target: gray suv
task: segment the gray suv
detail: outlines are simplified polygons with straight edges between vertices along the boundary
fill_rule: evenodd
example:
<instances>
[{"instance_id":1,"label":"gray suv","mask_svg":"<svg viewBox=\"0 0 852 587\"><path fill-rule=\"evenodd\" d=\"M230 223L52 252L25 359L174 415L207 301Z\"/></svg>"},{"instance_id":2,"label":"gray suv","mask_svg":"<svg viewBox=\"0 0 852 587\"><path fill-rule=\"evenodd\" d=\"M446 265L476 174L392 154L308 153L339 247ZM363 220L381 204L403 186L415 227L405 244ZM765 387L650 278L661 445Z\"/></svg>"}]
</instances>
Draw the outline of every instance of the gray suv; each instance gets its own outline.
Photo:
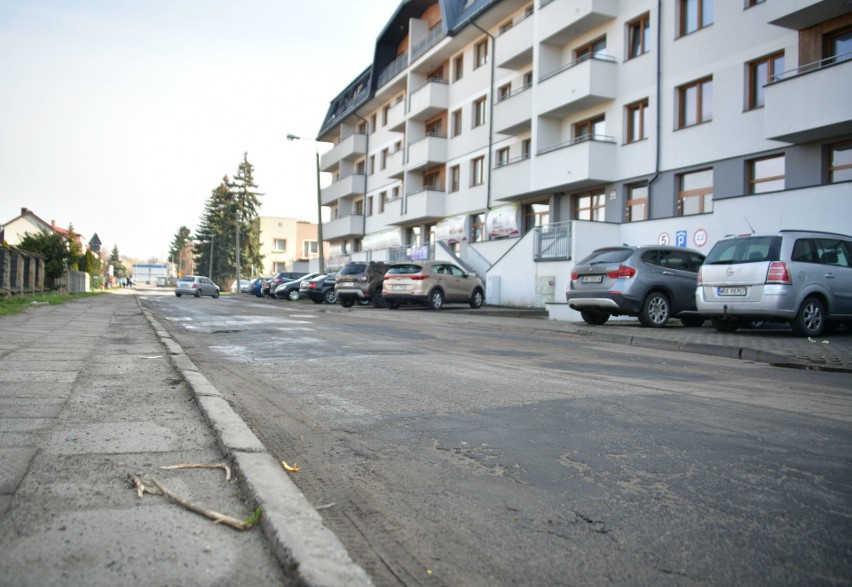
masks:
<instances>
[{"instance_id":1,"label":"gray suv","mask_svg":"<svg viewBox=\"0 0 852 587\"><path fill-rule=\"evenodd\" d=\"M566 297L569 307L580 312L584 321L593 325L603 325L611 315L637 316L643 326L664 327L670 318L678 317L685 326L695 327L703 324L704 319L696 314L694 296L697 272L705 257L695 250L670 246L648 246L638 247L625 245L600 248L576 264L572 272L570 285Z\"/></svg>"},{"instance_id":2,"label":"gray suv","mask_svg":"<svg viewBox=\"0 0 852 587\"><path fill-rule=\"evenodd\" d=\"M345 307L352 307L356 302L363 306L372 303L374 307L381 308L385 306L382 295L382 289L384 276L390 265L380 262L350 262L343 266L337 274L337 281L334 289L340 304Z\"/></svg>"},{"instance_id":3,"label":"gray suv","mask_svg":"<svg viewBox=\"0 0 852 587\"><path fill-rule=\"evenodd\" d=\"M716 243L709 253L699 275L695 295L697 308L701 315L710 318L718 331L733 331L751 321L776 321L789 322L795 335L812 337L832 332L843 322L852 322L852 237L842 234L800 230L783 230L772 234L753 234L727 237Z\"/></svg>"}]
</instances>

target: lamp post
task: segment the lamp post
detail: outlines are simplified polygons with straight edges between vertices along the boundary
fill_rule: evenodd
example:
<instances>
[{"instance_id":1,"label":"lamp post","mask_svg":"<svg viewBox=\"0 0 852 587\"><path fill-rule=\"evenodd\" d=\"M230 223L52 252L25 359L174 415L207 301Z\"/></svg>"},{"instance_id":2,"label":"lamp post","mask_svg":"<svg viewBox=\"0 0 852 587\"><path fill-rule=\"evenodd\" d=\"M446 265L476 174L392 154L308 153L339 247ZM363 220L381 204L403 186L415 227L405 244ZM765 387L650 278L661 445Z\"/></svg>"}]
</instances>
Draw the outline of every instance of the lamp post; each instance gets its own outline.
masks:
<instances>
[{"instance_id":1,"label":"lamp post","mask_svg":"<svg viewBox=\"0 0 852 587\"><path fill-rule=\"evenodd\" d=\"M287 140L306 140L314 142L316 151L316 192L318 217L317 230L318 241L319 273L325 273L323 238L322 225L322 211L320 181L320 157L318 149L318 142L312 139L309 139L288 133Z\"/></svg>"},{"instance_id":2,"label":"lamp post","mask_svg":"<svg viewBox=\"0 0 852 587\"><path fill-rule=\"evenodd\" d=\"M208 277L212 282L213 274L213 264L214 244L215 234L211 233L211 244L210 242L211 249L210 254L209 273Z\"/></svg>"}]
</instances>

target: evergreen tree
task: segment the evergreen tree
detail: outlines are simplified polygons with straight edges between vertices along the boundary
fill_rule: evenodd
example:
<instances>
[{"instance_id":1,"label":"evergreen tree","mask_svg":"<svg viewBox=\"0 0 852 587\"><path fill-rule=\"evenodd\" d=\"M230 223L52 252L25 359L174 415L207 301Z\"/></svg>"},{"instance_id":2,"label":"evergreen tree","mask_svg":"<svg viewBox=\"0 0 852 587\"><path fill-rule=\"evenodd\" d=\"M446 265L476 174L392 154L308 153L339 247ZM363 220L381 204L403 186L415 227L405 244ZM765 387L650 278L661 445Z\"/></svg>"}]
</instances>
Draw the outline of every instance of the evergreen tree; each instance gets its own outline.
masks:
<instances>
[{"instance_id":1,"label":"evergreen tree","mask_svg":"<svg viewBox=\"0 0 852 587\"><path fill-rule=\"evenodd\" d=\"M250 273L245 270L253 266L258 267L262 266L262 256L260 252L260 236L255 221L258 217L261 204L259 197L264 195L258 191L253 177L254 166L248 161L246 152L232 181L227 184L235 211L235 221L239 223L239 250L241 279Z\"/></svg>"},{"instance_id":2,"label":"evergreen tree","mask_svg":"<svg viewBox=\"0 0 852 587\"><path fill-rule=\"evenodd\" d=\"M114 245L112 251L108 260L108 264L113 266L113 276L120 278L126 277L127 270L121 259L117 245Z\"/></svg>"},{"instance_id":3,"label":"evergreen tree","mask_svg":"<svg viewBox=\"0 0 852 587\"><path fill-rule=\"evenodd\" d=\"M48 232L43 231L34 235L29 233L25 234L18 246L21 249L41 256L45 262L45 286L49 289L58 289L57 281L62 278L67 268L70 255L67 239L62 235L54 231Z\"/></svg>"},{"instance_id":4,"label":"evergreen tree","mask_svg":"<svg viewBox=\"0 0 852 587\"><path fill-rule=\"evenodd\" d=\"M205 209L195 234L194 258L198 274L207 275L215 282L222 287L229 276L234 276L234 263L235 219L233 206L228 188L229 179L226 175L218 186L212 190L210 197L205 205ZM211 271L211 253L213 262Z\"/></svg>"},{"instance_id":5,"label":"evergreen tree","mask_svg":"<svg viewBox=\"0 0 852 587\"><path fill-rule=\"evenodd\" d=\"M185 245L190 239L191 232L189 228L185 226L181 226L178 230L171 244L171 247L169 251L169 257L178 267L178 271L182 274L191 270L182 266L183 253Z\"/></svg>"}]
</instances>

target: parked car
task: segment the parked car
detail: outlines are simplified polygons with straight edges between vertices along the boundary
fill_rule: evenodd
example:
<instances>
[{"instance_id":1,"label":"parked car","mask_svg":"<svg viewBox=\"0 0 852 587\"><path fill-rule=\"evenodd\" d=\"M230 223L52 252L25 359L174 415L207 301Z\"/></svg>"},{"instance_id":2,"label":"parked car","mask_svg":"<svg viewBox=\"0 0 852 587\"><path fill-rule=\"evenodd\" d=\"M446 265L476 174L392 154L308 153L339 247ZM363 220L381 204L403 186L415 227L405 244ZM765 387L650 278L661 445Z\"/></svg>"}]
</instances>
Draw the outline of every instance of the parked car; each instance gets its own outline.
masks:
<instances>
[{"instance_id":1,"label":"parked car","mask_svg":"<svg viewBox=\"0 0 852 587\"><path fill-rule=\"evenodd\" d=\"M249 284L248 293L257 297L262 297L261 290L263 282L267 278L259 277L252 280Z\"/></svg>"},{"instance_id":2,"label":"parked car","mask_svg":"<svg viewBox=\"0 0 852 587\"><path fill-rule=\"evenodd\" d=\"M277 299L287 299L291 301L295 301L299 300L301 296L300 291L300 284L304 281L312 279L319 276L319 273L309 273L302 277L291 281L284 282L277 287L272 295Z\"/></svg>"},{"instance_id":3,"label":"parked car","mask_svg":"<svg viewBox=\"0 0 852 587\"><path fill-rule=\"evenodd\" d=\"M302 278L308 274L304 272L279 272L270 280L267 295L274 300L274 293L277 287L283 283L286 282Z\"/></svg>"},{"instance_id":4,"label":"parked car","mask_svg":"<svg viewBox=\"0 0 852 587\"><path fill-rule=\"evenodd\" d=\"M300 282L300 293L309 298L315 303L320 304L324 302L330 304L334 304L337 300L334 288L336 281L336 274L324 274L309 280Z\"/></svg>"},{"instance_id":5,"label":"parked car","mask_svg":"<svg viewBox=\"0 0 852 587\"><path fill-rule=\"evenodd\" d=\"M752 321L788 321L795 335L813 337L832 332L843 322L852 323L852 237L842 234L800 230L783 230L776 233L732 236L720 240L711 249L699 274L695 295L698 312L711 319L717 330L728 332Z\"/></svg>"},{"instance_id":6,"label":"parked car","mask_svg":"<svg viewBox=\"0 0 852 587\"><path fill-rule=\"evenodd\" d=\"M471 308L481 308L485 301L485 288L480 278L472 273L468 273L452 263L441 261L424 261L393 264L385 274L382 292L385 308L398 309L401 304L418 304L438 311L447 303L468 303Z\"/></svg>"},{"instance_id":7,"label":"parked car","mask_svg":"<svg viewBox=\"0 0 852 587\"><path fill-rule=\"evenodd\" d=\"M175 288L175 294L178 298L185 294L197 297L208 295L214 298L218 298L220 294L220 288L207 277L201 276L186 275L179 278Z\"/></svg>"},{"instance_id":8,"label":"parked car","mask_svg":"<svg viewBox=\"0 0 852 587\"><path fill-rule=\"evenodd\" d=\"M167 286L168 280L166 277L158 277L156 281L156 286L159 287L163 287Z\"/></svg>"},{"instance_id":9,"label":"parked car","mask_svg":"<svg viewBox=\"0 0 852 587\"><path fill-rule=\"evenodd\" d=\"M694 294L698 271L704 261L704 255L695 250L669 246L624 246L600 247L575 265L566 297L569 307L580 312L583 321L593 325L603 325L612 315L636 316L645 327L664 327L671 317L678 317L685 326L700 326L705 320L696 313Z\"/></svg>"},{"instance_id":10,"label":"parked car","mask_svg":"<svg viewBox=\"0 0 852 587\"><path fill-rule=\"evenodd\" d=\"M240 293L247 293L250 285L250 280L240 279ZM236 284L236 279L231 285L231 293L236 293L237 289Z\"/></svg>"},{"instance_id":11,"label":"parked car","mask_svg":"<svg viewBox=\"0 0 852 587\"><path fill-rule=\"evenodd\" d=\"M371 304L378 308L384 307L382 292L384 276L391 265L381 262L350 262L343 266L338 273L335 289L339 303L345 307L352 307L356 302L362 305Z\"/></svg>"}]
</instances>

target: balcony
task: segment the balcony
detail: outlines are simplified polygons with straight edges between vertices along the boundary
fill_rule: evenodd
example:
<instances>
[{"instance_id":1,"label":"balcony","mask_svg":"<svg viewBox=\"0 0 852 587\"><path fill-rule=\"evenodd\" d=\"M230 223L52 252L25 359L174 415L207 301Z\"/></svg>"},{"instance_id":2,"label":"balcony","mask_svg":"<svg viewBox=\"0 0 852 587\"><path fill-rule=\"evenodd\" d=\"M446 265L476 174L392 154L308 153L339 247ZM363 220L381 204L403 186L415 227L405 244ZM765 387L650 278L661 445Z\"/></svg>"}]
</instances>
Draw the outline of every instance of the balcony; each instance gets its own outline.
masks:
<instances>
[{"instance_id":1,"label":"balcony","mask_svg":"<svg viewBox=\"0 0 852 587\"><path fill-rule=\"evenodd\" d=\"M617 181L617 143L613 137L600 136L596 135L546 148L539 151L536 158L535 173L532 178L532 191L565 191L586 188Z\"/></svg>"},{"instance_id":2,"label":"balcony","mask_svg":"<svg viewBox=\"0 0 852 587\"><path fill-rule=\"evenodd\" d=\"M561 45L615 18L618 13L618 0L554 0L547 2L542 0L537 20L540 27L539 37L543 42Z\"/></svg>"},{"instance_id":3,"label":"balcony","mask_svg":"<svg viewBox=\"0 0 852 587\"><path fill-rule=\"evenodd\" d=\"M528 197L531 185L531 158L527 156L512 160L501 166L495 168L492 173L492 195L495 200L510 202Z\"/></svg>"},{"instance_id":4,"label":"balcony","mask_svg":"<svg viewBox=\"0 0 852 587\"><path fill-rule=\"evenodd\" d=\"M401 178L404 173L404 168L403 164L404 160L404 149L400 148L400 149L389 154L386 161L386 166L384 172L389 178Z\"/></svg>"},{"instance_id":5,"label":"balcony","mask_svg":"<svg viewBox=\"0 0 852 587\"><path fill-rule=\"evenodd\" d=\"M443 111L447 110L448 106L449 87L448 83L442 80L430 80L426 85L413 92L409 97L409 110L408 115L409 119L420 120L425 120Z\"/></svg>"},{"instance_id":6,"label":"balcony","mask_svg":"<svg viewBox=\"0 0 852 587\"><path fill-rule=\"evenodd\" d=\"M322 205L328 205L336 203L339 199L357 195L363 195L365 192L365 176L353 174L343 178L327 187L321 190L321 201Z\"/></svg>"},{"instance_id":7,"label":"balcony","mask_svg":"<svg viewBox=\"0 0 852 587\"><path fill-rule=\"evenodd\" d=\"M400 224L408 224L416 222L423 222L437 219L441 219L445 217L445 193L442 189L426 186L412 192L406 194L405 211L399 221Z\"/></svg>"},{"instance_id":8,"label":"balcony","mask_svg":"<svg viewBox=\"0 0 852 587\"><path fill-rule=\"evenodd\" d=\"M617 87L617 64L615 59L607 56L596 55L589 58L584 58L541 76L537 90L537 114L560 118L575 112L615 99Z\"/></svg>"},{"instance_id":9,"label":"balcony","mask_svg":"<svg viewBox=\"0 0 852 587\"><path fill-rule=\"evenodd\" d=\"M367 134L354 133L342 139L329 151L321 156L321 170L326 172L334 170L342 160L351 160L366 156Z\"/></svg>"},{"instance_id":10,"label":"balcony","mask_svg":"<svg viewBox=\"0 0 852 587\"><path fill-rule=\"evenodd\" d=\"M527 17L513 23L512 27L500 34L495 43L495 62L498 67L517 70L532 62L533 50L533 28L534 18Z\"/></svg>"},{"instance_id":11,"label":"balcony","mask_svg":"<svg viewBox=\"0 0 852 587\"><path fill-rule=\"evenodd\" d=\"M426 168L441 164L445 164L447 160L447 139L445 135L432 134L428 134L409 143L408 150L408 162L406 169L410 171Z\"/></svg>"},{"instance_id":12,"label":"balcony","mask_svg":"<svg viewBox=\"0 0 852 587\"><path fill-rule=\"evenodd\" d=\"M323 223L323 236L324 240L332 241L346 238L363 236L364 232L365 217L362 215L348 215Z\"/></svg>"},{"instance_id":13,"label":"balcony","mask_svg":"<svg viewBox=\"0 0 852 587\"><path fill-rule=\"evenodd\" d=\"M510 135L514 135L531 128L532 112L532 97L531 86L524 86L513 92L507 97L497 102L494 106L494 128L497 133Z\"/></svg>"},{"instance_id":14,"label":"balcony","mask_svg":"<svg viewBox=\"0 0 852 587\"><path fill-rule=\"evenodd\" d=\"M842 15L849 11L848 2L833 0L773 0L766 3L767 21L771 24L795 30L802 30Z\"/></svg>"},{"instance_id":15,"label":"balcony","mask_svg":"<svg viewBox=\"0 0 852 587\"><path fill-rule=\"evenodd\" d=\"M767 139L799 144L852 133L852 112L848 99L839 98L849 94L849 82L852 77L852 52L842 56L833 57L776 76L776 81L765 87L764 134ZM845 61L837 61L846 57Z\"/></svg>"}]
</instances>

